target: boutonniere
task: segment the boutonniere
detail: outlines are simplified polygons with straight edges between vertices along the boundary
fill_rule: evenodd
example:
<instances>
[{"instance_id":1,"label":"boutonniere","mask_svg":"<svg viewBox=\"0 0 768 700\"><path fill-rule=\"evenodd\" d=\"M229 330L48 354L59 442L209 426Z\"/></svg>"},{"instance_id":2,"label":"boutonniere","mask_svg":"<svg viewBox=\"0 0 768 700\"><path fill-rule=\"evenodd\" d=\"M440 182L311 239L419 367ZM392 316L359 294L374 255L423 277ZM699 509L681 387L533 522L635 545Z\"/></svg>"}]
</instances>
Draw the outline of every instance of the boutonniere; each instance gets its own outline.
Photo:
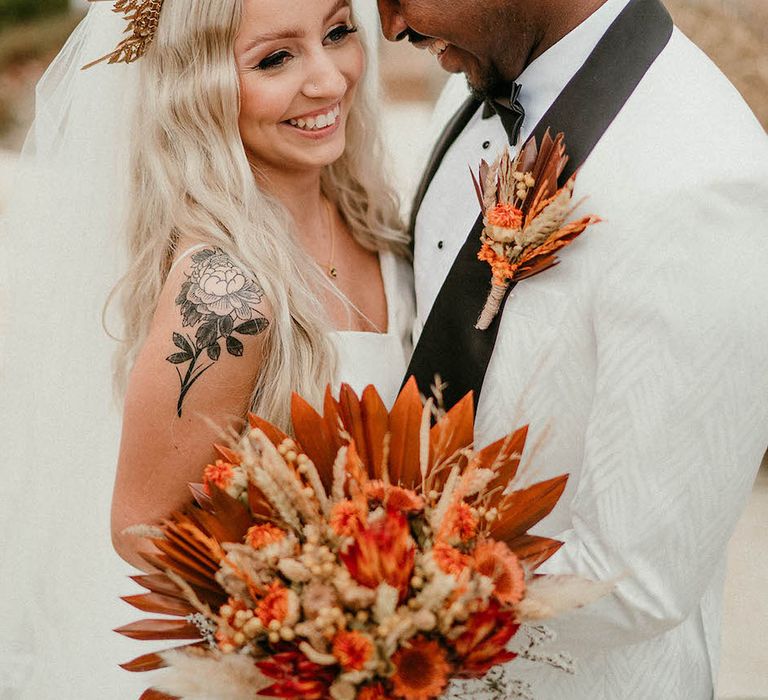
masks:
<instances>
[{"instance_id":1,"label":"boutonniere","mask_svg":"<svg viewBox=\"0 0 768 700\"><path fill-rule=\"evenodd\" d=\"M513 162L508 147L491 166L482 160L478 177L471 173L483 214L484 229L481 235L482 246L477 257L490 264L493 273L492 288L475 327L485 331L496 316L510 284L528 278L557 264L556 252L571 243L590 225L601 221L597 216L587 216L577 221L566 223L567 219L576 207L571 203L576 174L561 189L556 184L568 160L563 134L559 132L554 141L547 130L538 149L535 139L530 139Z\"/></svg>"}]
</instances>

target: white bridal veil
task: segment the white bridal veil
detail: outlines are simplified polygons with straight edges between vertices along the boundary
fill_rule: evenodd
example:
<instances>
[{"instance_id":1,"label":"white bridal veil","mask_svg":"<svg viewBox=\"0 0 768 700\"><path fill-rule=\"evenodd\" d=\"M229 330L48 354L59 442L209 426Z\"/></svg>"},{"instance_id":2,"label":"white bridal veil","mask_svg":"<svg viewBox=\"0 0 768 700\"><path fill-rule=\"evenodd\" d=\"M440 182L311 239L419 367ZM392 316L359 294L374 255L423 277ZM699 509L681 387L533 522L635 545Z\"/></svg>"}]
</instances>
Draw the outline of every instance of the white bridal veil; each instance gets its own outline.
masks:
<instances>
[{"instance_id":1,"label":"white bridal veil","mask_svg":"<svg viewBox=\"0 0 768 700\"><path fill-rule=\"evenodd\" d=\"M126 25L112 10L113 2L96 2L41 80L37 90L36 118L20 159L18 173L0 229L0 627L0 700L137 698L149 679L122 671L116 664L152 650L110 632L113 627L137 619L137 612L119 600L119 596L139 591L127 577L131 569L113 553L109 539L109 510L119 438L119 412L111 391L111 359L115 347L102 326L102 310L122 268L118 235L125 207L132 108L135 103L136 66L101 64L85 72L81 67L114 49ZM375 2L364 0L357 9L370 36L377 36Z\"/></svg>"},{"instance_id":2,"label":"white bridal veil","mask_svg":"<svg viewBox=\"0 0 768 700\"><path fill-rule=\"evenodd\" d=\"M109 508L119 436L119 418L111 387L111 356L115 346L102 328L102 309L121 268L118 238L128 168L127 147L136 71L121 65L79 69L114 48L125 26L107 2L95 3L38 85L35 120L22 154L0 235L0 435L2 439L0 533L0 699L7 700L62 698L131 697L144 683L120 670L116 664L131 657L137 646L109 631L134 617L117 596L134 591L127 566L113 553L109 539Z\"/></svg>"}]
</instances>

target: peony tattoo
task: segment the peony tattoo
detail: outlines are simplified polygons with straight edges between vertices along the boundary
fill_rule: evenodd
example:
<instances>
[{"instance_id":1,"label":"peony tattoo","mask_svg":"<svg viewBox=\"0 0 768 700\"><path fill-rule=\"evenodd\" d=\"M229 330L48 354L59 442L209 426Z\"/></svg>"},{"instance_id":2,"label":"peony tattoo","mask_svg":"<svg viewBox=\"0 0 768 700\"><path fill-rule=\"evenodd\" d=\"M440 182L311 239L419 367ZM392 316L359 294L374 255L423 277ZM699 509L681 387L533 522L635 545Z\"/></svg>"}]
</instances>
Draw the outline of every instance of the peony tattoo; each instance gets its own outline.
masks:
<instances>
[{"instance_id":1,"label":"peony tattoo","mask_svg":"<svg viewBox=\"0 0 768 700\"><path fill-rule=\"evenodd\" d=\"M220 359L222 351L222 339L228 355L242 357L245 345L235 335L259 335L268 328L269 322L257 309L263 298L263 291L257 283L247 275L219 248L202 250L192 255L193 267L191 273L182 286L176 301L181 310L183 328L196 328L193 339L189 334L173 333L173 341L178 350L166 359L175 366L180 382L180 394L177 406L177 415L182 416L183 403L188 393L197 380ZM188 365L185 374L179 369L180 365Z\"/></svg>"}]
</instances>

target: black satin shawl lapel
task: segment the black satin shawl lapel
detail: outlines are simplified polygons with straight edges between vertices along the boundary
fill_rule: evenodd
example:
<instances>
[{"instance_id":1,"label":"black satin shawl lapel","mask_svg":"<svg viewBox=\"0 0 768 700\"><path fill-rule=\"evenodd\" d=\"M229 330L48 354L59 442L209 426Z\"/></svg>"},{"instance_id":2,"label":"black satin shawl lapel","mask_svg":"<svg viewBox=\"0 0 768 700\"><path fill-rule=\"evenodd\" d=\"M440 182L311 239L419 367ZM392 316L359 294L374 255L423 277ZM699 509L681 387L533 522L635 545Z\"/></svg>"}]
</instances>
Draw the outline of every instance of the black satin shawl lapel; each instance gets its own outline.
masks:
<instances>
[{"instance_id":1,"label":"black satin shawl lapel","mask_svg":"<svg viewBox=\"0 0 768 700\"><path fill-rule=\"evenodd\" d=\"M555 133L564 131L570 157L562 181L576 171L585 161L671 37L673 26L669 15L659 0L633 0L624 9L533 131L539 141L548 127ZM474 326L490 288L491 276L488 264L477 260L483 220L479 217L458 254L434 303L410 363L406 377L415 376L421 392L428 395L436 374L447 384L443 391L446 408L450 407L472 390L476 407L496 340L503 307L488 330L478 331ZM420 190L419 206L442 157L468 121L469 116L456 134L460 112L433 155L431 166ZM412 218L413 223L419 210L416 206Z\"/></svg>"}]
</instances>

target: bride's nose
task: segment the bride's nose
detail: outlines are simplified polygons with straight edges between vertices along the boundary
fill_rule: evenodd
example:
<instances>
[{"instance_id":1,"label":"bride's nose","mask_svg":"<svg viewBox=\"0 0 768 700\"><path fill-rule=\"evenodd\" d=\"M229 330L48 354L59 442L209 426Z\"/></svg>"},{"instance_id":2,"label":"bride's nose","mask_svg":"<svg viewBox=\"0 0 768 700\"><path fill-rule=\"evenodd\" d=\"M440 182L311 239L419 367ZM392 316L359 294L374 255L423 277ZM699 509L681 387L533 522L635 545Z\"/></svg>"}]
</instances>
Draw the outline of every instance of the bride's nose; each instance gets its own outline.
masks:
<instances>
[{"instance_id":1,"label":"bride's nose","mask_svg":"<svg viewBox=\"0 0 768 700\"><path fill-rule=\"evenodd\" d=\"M315 99L319 98L328 99L339 99L344 96L348 88L347 80L342 70L326 52L322 52L319 56L314 57L311 64L311 69L308 71L303 89L304 94L308 97Z\"/></svg>"}]
</instances>

